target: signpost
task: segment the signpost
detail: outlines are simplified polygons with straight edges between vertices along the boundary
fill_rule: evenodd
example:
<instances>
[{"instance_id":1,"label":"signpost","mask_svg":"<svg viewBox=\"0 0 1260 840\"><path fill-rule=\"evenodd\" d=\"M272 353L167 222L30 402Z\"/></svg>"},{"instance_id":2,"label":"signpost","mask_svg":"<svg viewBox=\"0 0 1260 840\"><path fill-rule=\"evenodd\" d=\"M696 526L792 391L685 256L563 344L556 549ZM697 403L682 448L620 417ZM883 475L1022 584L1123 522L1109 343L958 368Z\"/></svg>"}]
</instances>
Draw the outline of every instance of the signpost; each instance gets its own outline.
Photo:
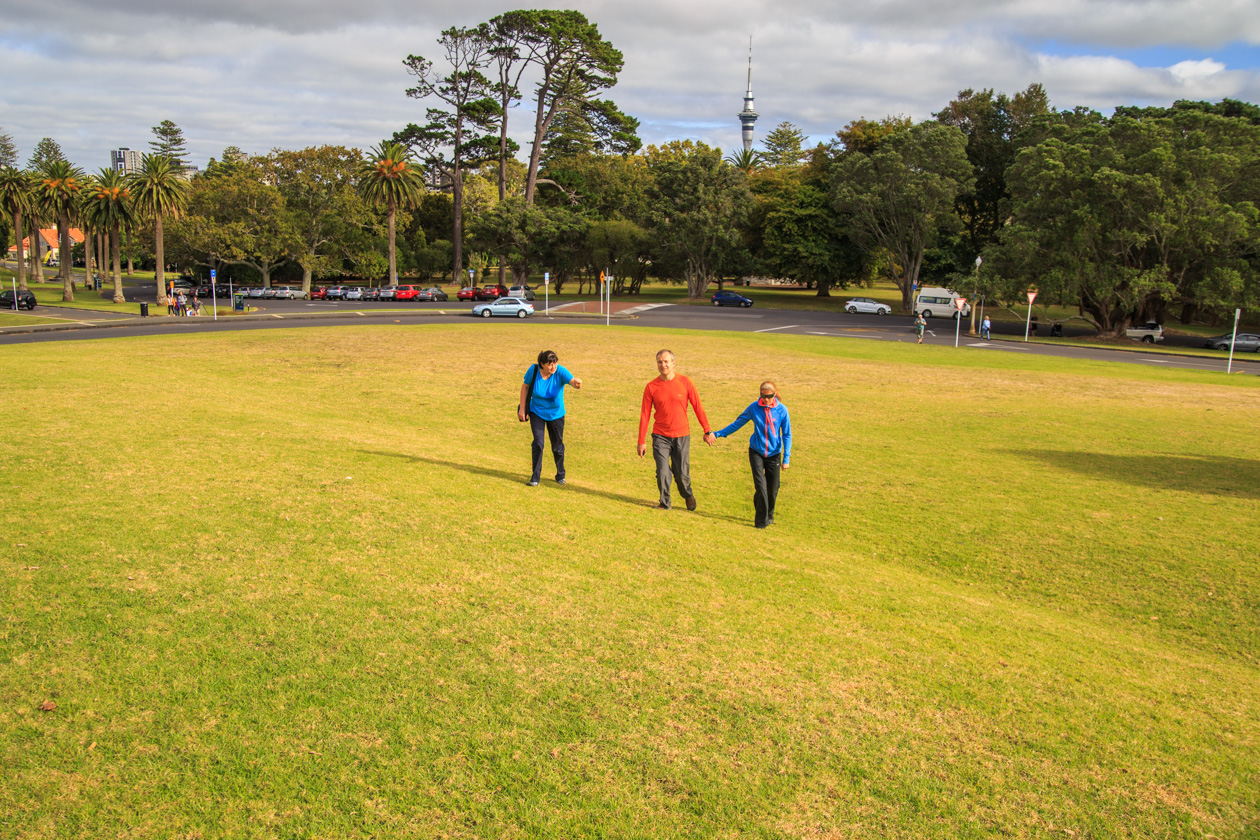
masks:
<instances>
[{"instance_id":1,"label":"signpost","mask_svg":"<svg viewBox=\"0 0 1260 840\"><path fill-rule=\"evenodd\" d=\"M212 291L212 304L213 320L217 321L217 301L216 278L216 270L211 268L210 276Z\"/></svg>"},{"instance_id":2,"label":"signpost","mask_svg":"<svg viewBox=\"0 0 1260 840\"><path fill-rule=\"evenodd\" d=\"M600 276L599 302L600 304L600 314L603 314L604 294L606 283L606 276L604 271L601 271Z\"/></svg>"},{"instance_id":3,"label":"signpost","mask_svg":"<svg viewBox=\"0 0 1260 840\"><path fill-rule=\"evenodd\" d=\"M18 303L19 301L17 293L16 285L16 281L15 277L11 279L13 283L14 301L13 308L16 312L19 308Z\"/></svg>"},{"instance_id":4,"label":"signpost","mask_svg":"<svg viewBox=\"0 0 1260 840\"><path fill-rule=\"evenodd\" d=\"M607 307L605 311L606 313L606 326L610 324L611 300L611 291L613 278L609 276L606 283L606 297Z\"/></svg>"},{"instance_id":5,"label":"signpost","mask_svg":"<svg viewBox=\"0 0 1260 840\"><path fill-rule=\"evenodd\" d=\"M1235 318L1232 337L1231 338L1229 360L1227 368L1227 375L1232 373L1232 360L1234 353L1234 344L1236 340L1237 330L1241 312L1241 309L1236 309Z\"/></svg>"},{"instance_id":6,"label":"signpost","mask_svg":"<svg viewBox=\"0 0 1260 840\"><path fill-rule=\"evenodd\" d=\"M954 303L958 311L958 313L955 318L956 324L956 334L955 347L959 347L959 337L961 321L961 314L966 304L966 299L960 297L954 299Z\"/></svg>"},{"instance_id":7,"label":"signpost","mask_svg":"<svg viewBox=\"0 0 1260 840\"><path fill-rule=\"evenodd\" d=\"M545 313L549 316L549 272L544 272L544 283L545 305Z\"/></svg>"},{"instance_id":8,"label":"signpost","mask_svg":"<svg viewBox=\"0 0 1260 840\"><path fill-rule=\"evenodd\" d=\"M1038 293L1035 291L1027 291L1028 303L1028 316L1026 320L1026 328L1024 342L1028 341L1031 316L1031 307Z\"/></svg>"}]
</instances>

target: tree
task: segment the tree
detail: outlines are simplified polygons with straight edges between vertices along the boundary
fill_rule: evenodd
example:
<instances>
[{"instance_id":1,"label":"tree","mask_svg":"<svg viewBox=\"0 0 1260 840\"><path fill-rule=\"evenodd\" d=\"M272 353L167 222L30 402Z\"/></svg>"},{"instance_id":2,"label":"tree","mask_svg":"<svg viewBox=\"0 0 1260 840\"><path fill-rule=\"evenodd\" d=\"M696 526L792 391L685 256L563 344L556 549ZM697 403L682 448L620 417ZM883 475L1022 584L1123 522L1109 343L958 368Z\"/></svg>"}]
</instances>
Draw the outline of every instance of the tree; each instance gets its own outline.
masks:
<instances>
[{"instance_id":1,"label":"tree","mask_svg":"<svg viewBox=\"0 0 1260 840\"><path fill-rule=\"evenodd\" d=\"M761 156L766 165L778 168L787 168L799 166L805 161L807 154L803 147L807 135L790 122L784 121L769 133L763 142L766 150Z\"/></svg>"},{"instance_id":2,"label":"tree","mask_svg":"<svg viewBox=\"0 0 1260 840\"><path fill-rule=\"evenodd\" d=\"M614 294L626 293L637 294L640 290L651 264L652 237L649 232L633 222L625 220L611 220L592 223L586 233L586 248L590 256L592 267L611 269L614 280Z\"/></svg>"},{"instance_id":3,"label":"tree","mask_svg":"<svg viewBox=\"0 0 1260 840\"><path fill-rule=\"evenodd\" d=\"M11 135L0 130L0 169L9 168L16 168L18 164L18 152Z\"/></svg>"},{"instance_id":4,"label":"tree","mask_svg":"<svg viewBox=\"0 0 1260 840\"><path fill-rule=\"evenodd\" d=\"M699 298L716 276L725 252L743 247L739 226L747 212L750 201L746 178L740 170L723 162L720 150L689 141L675 141L663 147L649 147L646 157L653 176L652 207L654 232L662 246L674 253L692 298Z\"/></svg>"},{"instance_id":5,"label":"tree","mask_svg":"<svg viewBox=\"0 0 1260 840\"><path fill-rule=\"evenodd\" d=\"M303 269L303 293L309 296L312 277L338 273L343 258L358 251L358 243L354 241L372 227L373 221L368 207L355 188L355 177L362 160L358 151L339 146L319 146L297 151L274 150L266 162L271 182L277 186L283 199L294 244L293 256Z\"/></svg>"},{"instance_id":6,"label":"tree","mask_svg":"<svg viewBox=\"0 0 1260 840\"><path fill-rule=\"evenodd\" d=\"M577 11L536 10L523 13L521 45L542 75L535 88L535 125L525 188L526 204L534 203L544 140L557 113L566 103L591 102L597 93L614 85L623 63L622 54L600 36L598 28ZM608 103L600 103L606 120L614 112L619 116L611 121L623 127L628 119Z\"/></svg>"},{"instance_id":7,"label":"tree","mask_svg":"<svg viewBox=\"0 0 1260 840\"><path fill-rule=\"evenodd\" d=\"M418 206L424 191L422 171L411 159L411 152L401 144L384 142L371 151L367 160L361 163L358 173L358 189L369 202L387 207L388 243L388 275L390 284L397 284L398 280L395 244L395 224L397 211L400 207L409 210Z\"/></svg>"},{"instance_id":8,"label":"tree","mask_svg":"<svg viewBox=\"0 0 1260 840\"><path fill-rule=\"evenodd\" d=\"M883 249L891 259L896 283L902 294L903 309L910 310L913 287L917 284L925 250L933 244L940 231L957 225L957 217L952 213L956 196L972 187L974 181L966 153L966 140L960 130L934 122L925 122L881 135L870 152L844 151L834 165L832 197L836 211L842 216L847 234L864 247Z\"/></svg>"},{"instance_id":9,"label":"tree","mask_svg":"<svg viewBox=\"0 0 1260 840\"><path fill-rule=\"evenodd\" d=\"M23 217L25 213L29 219L34 199L34 185L30 176L10 165L0 169L0 206L11 217L13 234L16 242L17 270L17 281L21 290L27 289L23 243Z\"/></svg>"},{"instance_id":10,"label":"tree","mask_svg":"<svg viewBox=\"0 0 1260 840\"><path fill-rule=\"evenodd\" d=\"M444 75L435 72L432 62L418 55L410 55L402 62L417 80L416 85L405 92L410 97L420 99L435 98L444 103L449 110L430 108L425 112L428 122L424 127L411 124L394 135L393 140L419 150L427 166L450 179L453 200L453 258L456 275L462 271L464 169L497 158L498 140L485 133L499 116L499 106L491 96L493 92L491 82L482 72L488 65L492 43L485 27L470 28L451 28L443 32L438 40L451 71ZM449 157L443 152L449 148Z\"/></svg>"},{"instance_id":11,"label":"tree","mask_svg":"<svg viewBox=\"0 0 1260 840\"><path fill-rule=\"evenodd\" d=\"M155 138L149 142L153 155L168 157L177 171L182 172L187 169L187 156L186 141L182 130L174 123L168 119L153 127L152 132Z\"/></svg>"},{"instance_id":12,"label":"tree","mask_svg":"<svg viewBox=\"0 0 1260 840\"><path fill-rule=\"evenodd\" d=\"M911 127L913 123L909 117L901 116L890 116L878 121L862 118L853 121L837 132L832 144L832 152L836 154L849 153L871 154L885 138Z\"/></svg>"},{"instance_id":13,"label":"tree","mask_svg":"<svg viewBox=\"0 0 1260 840\"><path fill-rule=\"evenodd\" d=\"M816 288L818 296L827 297L832 285L847 286L862 270L862 253L843 230L842 221L832 204L826 172L807 172L795 170L773 170L753 182L753 191L757 198L759 256L772 276L790 279L800 284Z\"/></svg>"},{"instance_id":14,"label":"tree","mask_svg":"<svg viewBox=\"0 0 1260 840\"><path fill-rule=\"evenodd\" d=\"M59 161L65 161L66 159L59 144L51 138L45 137L38 142L28 163L28 170L35 172L42 172L49 164Z\"/></svg>"},{"instance_id":15,"label":"tree","mask_svg":"<svg viewBox=\"0 0 1260 840\"><path fill-rule=\"evenodd\" d=\"M493 94L499 106L498 121L499 135L498 158L498 184L500 202L507 197L507 171L509 159L513 157L520 146L508 137L508 121L511 107L521 99L520 80L532 62L529 56L522 53L521 48L530 24L530 16L527 12L514 11L495 16L487 25L487 40L490 45L489 53L496 72L496 80L493 85Z\"/></svg>"},{"instance_id":16,"label":"tree","mask_svg":"<svg viewBox=\"0 0 1260 840\"><path fill-rule=\"evenodd\" d=\"M74 301L72 273L72 246L70 228L73 219L77 216L80 194L85 184L85 176L82 170L63 160L55 160L45 165L38 175L38 189L45 204L57 220L59 244L59 275L63 285L63 301Z\"/></svg>"},{"instance_id":17,"label":"tree","mask_svg":"<svg viewBox=\"0 0 1260 840\"><path fill-rule=\"evenodd\" d=\"M132 204L130 187L122 174L114 169L102 169L88 191L85 203L85 215L90 219L93 226L106 231L112 263L113 303L124 303L121 272L121 233L123 229L131 229L136 224L136 215Z\"/></svg>"},{"instance_id":18,"label":"tree","mask_svg":"<svg viewBox=\"0 0 1260 840\"><path fill-rule=\"evenodd\" d=\"M725 159L727 163L741 170L747 176L763 166L764 162L762 154L750 149L738 149L731 152Z\"/></svg>"},{"instance_id":19,"label":"tree","mask_svg":"<svg viewBox=\"0 0 1260 840\"><path fill-rule=\"evenodd\" d=\"M528 205L521 197L513 197L496 204L492 209L478 217L473 228L473 242L479 247L505 256L511 264L515 281L519 284L527 282L531 266L542 263L556 269L557 273L573 270L572 245L581 242L587 222L568 208ZM555 265L558 256L562 265Z\"/></svg>"},{"instance_id":20,"label":"tree","mask_svg":"<svg viewBox=\"0 0 1260 840\"><path fill-rule=\"evenodd\" d=\"M128 186L134 199L137 214L152 221L153 227L155 258L156 302L159 306L165 302L166 295L164 238L163 225L165 217L179 218L187 204L188 196L188 185L174 161L166 156L144 154L139 169L128 178Z\"/></svg>"}]
</instances>

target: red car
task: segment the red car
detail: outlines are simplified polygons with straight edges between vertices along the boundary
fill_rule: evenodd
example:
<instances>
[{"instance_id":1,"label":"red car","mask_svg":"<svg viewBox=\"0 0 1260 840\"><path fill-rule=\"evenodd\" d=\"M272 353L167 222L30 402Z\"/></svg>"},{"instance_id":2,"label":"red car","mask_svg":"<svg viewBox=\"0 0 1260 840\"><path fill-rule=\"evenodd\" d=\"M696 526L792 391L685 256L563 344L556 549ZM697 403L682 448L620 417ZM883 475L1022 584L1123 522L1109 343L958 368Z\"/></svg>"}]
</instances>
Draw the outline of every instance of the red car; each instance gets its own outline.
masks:
<instances>
[{"instance_id":1,"label":"red car","mask_svg":"<svg viewBox=\"0 0 1260 840\"><path fill-rule=\"evenodd\" d=\"M479 300L494 300L500 297L508 296L508 290L505 286L497 285L488 285L482 288L478 297Z\"/></svg>"},{"instance_id":2,"label":"red car","mask_svg":"<svg viewBox=\"0 0 1260 840\"><path fill-rule=\"evenodd\" d=\"M421 287L413 285L400 285L396 287L394 300L399 301L414 301L421 291Z\"/></svg>"},{"instance_id":3,"label":"red car","mask_svg":"<svg viewBox=\"0 0 1260 840\"><path fill-rule=\"evenodd\" d=\"M327 287L317 287L319 288L312 289L310 293L310 299L315 300L323 300L327 299L327 294L328 290Z\"/></svg>"},{"instance_id":4,"label":"red car","mask_svg":"<svg viewBox=\"0 0 1260 840\"><path fill-rule=\"evenodd\" d=\"M459 290L457 294L457 299L461 301L476 301L479 297L479 290L475 287L464 287Z\"/></svg>"}]
</instances>

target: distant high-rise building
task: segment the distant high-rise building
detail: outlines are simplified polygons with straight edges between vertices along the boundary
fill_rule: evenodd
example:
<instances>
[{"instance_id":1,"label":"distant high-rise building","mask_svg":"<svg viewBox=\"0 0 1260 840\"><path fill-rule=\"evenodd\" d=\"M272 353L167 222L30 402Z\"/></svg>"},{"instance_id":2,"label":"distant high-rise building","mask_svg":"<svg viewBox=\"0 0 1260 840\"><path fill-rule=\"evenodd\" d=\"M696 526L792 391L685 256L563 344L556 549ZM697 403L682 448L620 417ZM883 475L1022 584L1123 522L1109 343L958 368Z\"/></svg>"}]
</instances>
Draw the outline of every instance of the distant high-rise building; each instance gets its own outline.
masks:
<instances>
[{"instance_id":1,"label":"distant high-rise building","mask_svg":"<svg viewBox=\"0 0 1260 840\"><path fill-rule=\"evenodd\" d=\"M751 84L751 60L752 40L750 36L747 88L744 99L744 109L738 114L742 127L742 133L743 147L746 152L752 149L754 125L759 116L754 107L754 99Z\"/></svg>"},{"instance_id":2,"label":"distant high-rise building","mask_svg":"<svg viewBox=\"0 0 1260 840\"><path fill-rule=\"evenodd\" d=\"M140 164L140 152L124 147L115 150L111 150L111 165L112 169L119 172L124 175L129 175L139 170Z\"/></svg>"}]
</instances>

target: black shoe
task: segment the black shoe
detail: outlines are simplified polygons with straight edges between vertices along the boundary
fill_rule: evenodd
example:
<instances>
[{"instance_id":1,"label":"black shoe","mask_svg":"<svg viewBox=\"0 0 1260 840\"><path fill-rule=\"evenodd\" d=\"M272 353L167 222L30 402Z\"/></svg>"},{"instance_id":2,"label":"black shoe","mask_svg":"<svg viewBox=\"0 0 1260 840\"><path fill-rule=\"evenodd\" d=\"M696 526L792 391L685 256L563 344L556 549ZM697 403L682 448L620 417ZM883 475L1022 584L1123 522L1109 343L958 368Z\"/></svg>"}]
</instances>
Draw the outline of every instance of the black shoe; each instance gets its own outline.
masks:
<instances>
[{"instance_id":1,"label":"black shoe","mask_svg":"<svg viewBox=\"0 0 1260 840\"><path fill-rule=\"evenodd\" d=\"M565 485L567 481L563 478L556 478L556 483L560 485Z\"/></svg>"},{"instance_id":2,"label":"black shoe","mask_svg":"<svg viewBox=\"0 0 1260 840\"><path fill-rule=\"evenodd\" d=\"M768 526L765 524L755 524L754 528L759 529L764 529Z\"/></svg>"},{"instance_id":3,"label":"black shoe","mask_svg":"<svg viewBox=\"0 0 1260 840\"><path fill-rule=\"evenodd\" d=\"M695 511L697 507L696 499L694 495L686 498L686 506L689 511Z\"/></svg>"},{"instance_id":4,"label":"black shoe","mask_svg":"<svg viewBox=\"0 0 1260 840\"><path fill-rule=\"evenodd\" d=\"M527 482L527 486L534 487L539 486L539 479L531 479Z\"/></svg>"},{"instance_id":5,"label":"black shoe","mask_svg":"<svg viewBox=\"0 0 1260 840\"><path fill-rule=\"evenodd\" d=\"M670 506L664 503L660 503L653 509L662 510L669 510Z\"/></svg>"}]
</instances>

